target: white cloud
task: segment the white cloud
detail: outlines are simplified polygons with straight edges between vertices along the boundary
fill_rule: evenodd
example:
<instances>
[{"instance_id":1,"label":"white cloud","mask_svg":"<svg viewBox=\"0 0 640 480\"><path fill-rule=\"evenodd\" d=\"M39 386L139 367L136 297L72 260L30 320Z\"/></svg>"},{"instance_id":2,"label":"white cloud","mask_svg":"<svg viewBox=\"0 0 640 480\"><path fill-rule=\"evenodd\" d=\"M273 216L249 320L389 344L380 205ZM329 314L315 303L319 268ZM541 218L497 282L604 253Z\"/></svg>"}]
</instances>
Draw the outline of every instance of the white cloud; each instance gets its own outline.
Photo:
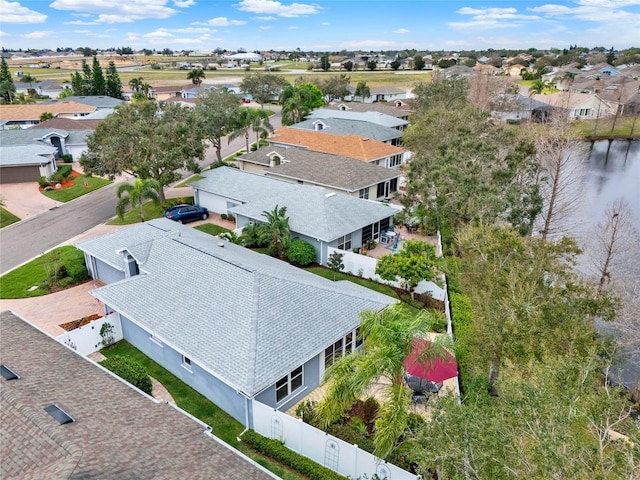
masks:
<instances>
[{"instance_id":1,"label":"white cloud","mask_svg":"<svg viewBox=\"0 0 640 480\"><path fill-rule=\"evenodd\" d=\"M73 30L73 33L76 34L88 34L92 32L89 30Z\"/></svg>"},{"instance_id":2,"label":"white cloud","mask_svg":"<svg viewBox=\"0 0 640 480\"><path fill-rule=\"evenodd\" d=\"M10 2L6 0L0 0L0 10L2 13L2 23L29 24L44 23L47 19L47 15L35 11L23 6L17 2Z\"/></svg>"},{"instance_id":3,"label":"white cloud","mask_svg":"<svg viewBox=\"0 0 640 480\"><path fill-rule=\"evenodd\" d=\"M558 17L562 19L569 17L579 20L593 22L603 24L613 24L618 34L619 26L623 23L627 23L635 27L637 33L637 25L640 24L640 14L627 11L624 7L640 5L640 0L578 0L575 7L555 4L547 4L528 9L533 12L543 14L547 18L551 18Z\"/></svg>"},{"instance_id":4,"label":"white cloud","mask_svg":"<svg viewBox=\"0 0 640 480\"><path fill-rule=\"evenodd\" d=\"M455 12L461 15L471 16L470 21L454 22L447 23L448 27L455 30L477 29L520 28L524 23L539 22L543 20L540 16L532 15L519 14L516 8L482 8L462 7Z\"/></svg>"},{"instance_id":5,"label":"white cloud","mask_svg":"<svg viewBox=\"0 0 640 480\"><path fill-rule=\"evenodd\" d=\"M205 22L194 22L193 25L204 25L219 26L219 27L235 25L236 26L240 25L244 25L248 22L237 20L230 20L225 17L216 17L209 20Z\"/></svg>"},{"instance_id":6,"label":"white cloud","mask_svg":"<svg viewBox=\"0 0 640 480\"><path fill-rule=\"evenodd\" d=\"M323 22L319 25L324 26L328 26L331 24L328 22Z\"/></svg>"},{"instance_id":7,"label":"white cloud","mask_svg":"<svg viewBox=\"0 0 640 480\"><path fill-rule=\"evenodd\" d=\"M32 39L40 39L48 37L55 34L54 33L53 31L34 31L29 33L19 35L23 38Z\"/></svg>"},{"instance_id":8,"label":"white cloud","mask_svg":"<svg viewBox=\"0 0 640 480\"><path fill-rule=\"evenodd\" d=\"M253 18L257 19L255 20L266 21L273 21L277 20L277 18L272 16L258 16Z\"/></svg>"},{"instance_id":9,"label":"white cloud","mask_svg":"<svg viewBox=\"0 0 640 480\"><path fill-rule=\"evenodd\" d=\"M0 37L11 36L11 35L5 32L0 30Z\"/></svg>"},{"instance_id":10,"label":"white cloud","mask_svg":"<svg viewBox=\"0 0 640 480\"><path fill-rule=\"evenodd\" d=\"M173 4L177 7L180 8L187 8L195 5L197 3L193 0L174 0Z\"/></svg>"},{"instance_id":11,"label":"white cloud","mask_svg":"<svg viewBox=\"0 0 640 480\"><path fill-rule=\"evenodd\" d=\"M410 33L410 30L402 28L399 29L395 30L394 29L393 33L402 34Z\"/></svg>"},{"instance_id":12,"label":"white cloud","mask_svg":"<svg viewBox=\"0 0 640 480\"><path fill-rule=\"evenodd\" d=\"M93 21L75 20L73 21L65 22L61 22L65 25L79 25L83 26L94 25L98 24L98 22Z\"/></svg>"},{"instance_id":13,"label":"white cloud","mask_svg":"<svg viewBox=\"0 0 640 480\"><path fill-rule=\"evenodd\" d=\"M261 26L260 25L259 30L263 31L265 30L269 30L273 28L272 26Z\"/></svg>"},{"instance_id":14,"label":"white cloud","mask_svg":"<svg viewBox=\"0 0 640 480\"><path fill-rule=\"evenodd\" d=\"M134 21L148 19L167 19L177 13L177 10L166 6L167 0L137 0L134 2L107 0L55 0L49 6L54 9L98 15L98 21L106 23L130 23Z\"/></svg>"},{"instance_id":15,"label":"white cloud","mask_svg":"<svg viewBox=\"0 0 640 480\"><path fill-rule=\"evenodd\" d=\"M290 30L296 30L300 27L296 26L291 26L287 28Z\"/></svg>"},{"instance_id":16,"label":"white cloud","mask_svg":"<svg viewBox=\"0 0 640 480\"><path fill-rule=\"evenodd\" d=\"M282 17L296 17L304 15L310 15L319 13L322 8L315 4L292 3L288 5L285 5L278 1L270 0L243 0L234 6L239 9L238 10L261 14L270 14Z\"/></svg>"}]
</instances>

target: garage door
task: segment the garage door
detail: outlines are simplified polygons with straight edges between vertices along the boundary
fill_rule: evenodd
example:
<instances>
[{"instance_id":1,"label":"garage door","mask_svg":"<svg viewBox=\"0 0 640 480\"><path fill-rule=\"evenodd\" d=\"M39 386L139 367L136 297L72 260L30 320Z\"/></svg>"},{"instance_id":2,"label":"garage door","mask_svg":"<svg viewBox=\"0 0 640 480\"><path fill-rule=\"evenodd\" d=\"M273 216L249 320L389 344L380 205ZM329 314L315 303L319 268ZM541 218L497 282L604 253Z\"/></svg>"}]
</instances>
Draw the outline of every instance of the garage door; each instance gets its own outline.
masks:
<instances>
[{"instance_id":1,"label":"garage door","mask_svg":"<svg viewBox=\"0 0 640 480\"><path fill-rule=\"evenodd\" d=\"M33 182L37 181L40 175L39 166L22 166L20 167L4 167L0 169L0 183L12 183Z\"/></svg>"}]
</instances>

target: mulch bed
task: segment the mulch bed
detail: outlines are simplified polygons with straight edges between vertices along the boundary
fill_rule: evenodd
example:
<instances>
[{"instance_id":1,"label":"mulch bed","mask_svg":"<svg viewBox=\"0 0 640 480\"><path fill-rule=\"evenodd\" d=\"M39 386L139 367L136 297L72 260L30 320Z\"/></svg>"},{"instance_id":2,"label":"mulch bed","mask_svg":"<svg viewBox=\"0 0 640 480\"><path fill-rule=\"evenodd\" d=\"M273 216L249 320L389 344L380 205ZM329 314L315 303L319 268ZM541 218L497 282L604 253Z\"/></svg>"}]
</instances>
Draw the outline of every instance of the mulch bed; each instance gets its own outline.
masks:
<instances>
[{"instance_id":1,"label":"mulch bed","mask_svg":"<svg viewBox=\"0 0 640 480\"><path fill-rule=\"evenodd\" d=\"M80 319L69 322L59 325L62 328L67 331L71 331L81 327L90 323L90 322L101 318L101 315L95 314L83 317Z\"/></svg>"},{"instance_id":2,"label":"mulch bed","mask_svg":"<svg viewBox=\"0 0 640 480\"><path fill-rule=\"evenodd\" d=\"M78 171L72 170L69 176L65 178L60 182L58 182L61 186L61 188L55 188L57 184L56 182L53 182L49 185L56 190L60 190L66 188L73 187L75 184L75 179L81 175ZM45 187L39 187L39 191L43 191Z\"/></svg>"}]
</instances>

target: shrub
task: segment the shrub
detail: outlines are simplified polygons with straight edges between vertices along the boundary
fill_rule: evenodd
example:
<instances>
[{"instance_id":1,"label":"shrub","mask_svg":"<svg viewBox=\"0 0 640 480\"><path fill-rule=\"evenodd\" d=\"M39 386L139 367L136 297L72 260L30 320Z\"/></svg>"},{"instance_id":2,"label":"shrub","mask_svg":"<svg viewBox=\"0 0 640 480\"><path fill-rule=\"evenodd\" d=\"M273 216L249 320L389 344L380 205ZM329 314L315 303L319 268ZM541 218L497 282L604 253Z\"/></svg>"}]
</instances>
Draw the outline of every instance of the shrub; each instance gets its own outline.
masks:
<instances>
[{"instance_id":1,"label":"shrub","mask_svg":"<svg viewBox=\"0 0 640 480\"><path fill-rule=\"evenodd\" d=\"M57 282L58 287L63 288L65 288L70 286L74 284L74 282L72 278L70 277L65 277L58 281Z\"/></svg>"},{"instance_id":2,"label":"shrub","mask_svg":"<svg viewBox=\"0 0 640 480\"><path fill-rule=\"evenodd\" d=\"M302 419L304 422L317 427L318 425L318 417L316 411L317 405L317 401L304 401L296 407L295 413L297 417Z\"/></svg>"},{"instance_id":3,"label":"shrub","mask_svg":"<svg viewBox=\"0 0 640 480\"><path fill-rule=\"evenodd\" d=\"M67 269L65 265L61 265L58 269L56 273L56 277L57 279L61 279L68 278L69 276Z\"/></svg>"},{"instance_id":4,"label":"shrub","mask_svg":"<svg viewBox=\"0 0 640 480\"><path fill-rule=\"evenodd\" d=\"M365 401L359 400L350 408L350 416L360 418L366 426L369 434L372 434L374 429L375 419L379 409L379 402L373 397L368 397Z\"/></svg>"},{"instance_id":5,"label":"shrub","mask_svg":"<svg viewBox=\"0 0 640 480\"><path fill-rule=\"evenodd\" d=\"M62 181L64 177L63 176L61 173L57 172L52 175L51 176L49 180L53 183L58 183Z\"/></svg>"},{"instance_id":6,"label":"shrub","mask_svg":"<svg viewBox=\"0 0 640 480\"><path fill-rule=\"evenodd\" d=\"M316 252L313 246L309 243L303 240L297 238L292 240L287 252L288 259L293 263L303 266L316 262Z\"/></svg>"},{"instance_id":7,"label":"shrub","mask_svg":"<svg viewBox=\"0 0 640 480\"><path fill-rule=\"evenodd\" d=\"M350 444L356 444L363 450L372 453L376 449L373 440L354 428L350 425L336 424L331 424L326 430L326 432Z\"/></svg>"},{"instance_id":8,"label":"shrub","mask_svg":"<svg viewBox=\"0 0 640 480\"><path fill-rule=\"evenodd\" d=\"M255 450L291 468L313 480L344 480L345 477L321 465L306 457L300 455L287 448L283 443L277 440L267 438L259 434L252 430L248 430L242 437L243 442Z\"/></svg>"},{"instance_id":9,"label":"shrub","mask_svg":"<svg viewBox=\"0 0 640 480\"><path fill-rule=\"evenodd\" d=\"M58 168L57 173L62 175L63 178L67 178L71 173L72 172L72 168L71 165L63 165Z\"/></svg>"},{"instance_id":10,"label":"shrub","mask_svg":"<svg viewBox=\"0 0 640 480\"><path fill-rule=\"evenodd\" d=\"M226 220L227 218L227 214L225 213L223 213L220 215L221 219Z\"/></svg>"},{"instance_id":11,"label":"shrub","mask_svg":"<svg viewBox=\"0 0 640 480\"><path fill-rule=\"evenodd\" d=\"M433 315L430 321L429 328L433 331L437 333L442 333L446 331L447 325L447 320L445 316L441 315Z\"/></svg>"},{"instance_id":12,"label":"shrub","mask_svg":"<svg viewBox=\"0 0 640 480\"><path fill-rule=\"evenodd\" d=\"M71 163L73 160L73 158L71 154L63 154L59 157L61 158L63 162L67 163Z\"/></svg>"},{"instance_id":13,"label":"shrub","mask_svg":"<svg viewBox=\"0 0 640 480\"><path fill-rule=\"evenodd\" d=\"M147 394L151 394L152 390L152 383L150 378L143 366L136 362L126 357L116 355L106 359L100 363L101 365L120 377L138 388Z\"/></svg>"},{"instance_id":14,"label":"shrub","mask_svg":"<svg viewBox=\"0 0 640 480\"><path fill-rule=\"evenodd\" d=\"M73 279L73 283L80 283L85 281L89 279L89 274L86 267L83 263L82 265L76 265L69 267L65 267L69 278Z\"/></svg>"},{"instance_id":15,"label":"shrub","mask_svg":"<svg viewBox=\"0 0 640 480\"><path fill-rule=\"evenodd\" d=\"M39 176L38 178L38 182L39 186L44 188L45 187L49 186L49 182L45 176Z\"/></svg>"}]
</instances>

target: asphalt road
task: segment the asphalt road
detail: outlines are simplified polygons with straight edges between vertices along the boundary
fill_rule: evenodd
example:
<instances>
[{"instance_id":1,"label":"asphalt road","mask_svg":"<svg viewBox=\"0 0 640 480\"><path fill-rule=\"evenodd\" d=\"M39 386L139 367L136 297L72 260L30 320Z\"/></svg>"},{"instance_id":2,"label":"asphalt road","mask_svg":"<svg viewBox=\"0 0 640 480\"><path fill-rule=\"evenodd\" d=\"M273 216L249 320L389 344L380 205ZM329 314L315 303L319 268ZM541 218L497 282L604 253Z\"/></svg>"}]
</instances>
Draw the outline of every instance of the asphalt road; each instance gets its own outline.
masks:
<instances>
[{"instance_id":1,"label":"asphalt road","mask_svg":"<svg viewBox=\"0 0 640 480\"><path fill-rule=\"evenodd\" d=\"M117 182L36 216L9 226L0 230L0 275L57 246L74 237L83 233L113 217L115 213ZM245 147L245 139L241 137L229 143L225 137L222 146L222 157L224 158ZM272 116L270 120L275 130L281 125L281 117L279 108L268 107L276 111L276 115ZM201 166L209 166L216 158L215 151L209 147L205 160L201 162Z\"/></svg>"}]
</instances>

